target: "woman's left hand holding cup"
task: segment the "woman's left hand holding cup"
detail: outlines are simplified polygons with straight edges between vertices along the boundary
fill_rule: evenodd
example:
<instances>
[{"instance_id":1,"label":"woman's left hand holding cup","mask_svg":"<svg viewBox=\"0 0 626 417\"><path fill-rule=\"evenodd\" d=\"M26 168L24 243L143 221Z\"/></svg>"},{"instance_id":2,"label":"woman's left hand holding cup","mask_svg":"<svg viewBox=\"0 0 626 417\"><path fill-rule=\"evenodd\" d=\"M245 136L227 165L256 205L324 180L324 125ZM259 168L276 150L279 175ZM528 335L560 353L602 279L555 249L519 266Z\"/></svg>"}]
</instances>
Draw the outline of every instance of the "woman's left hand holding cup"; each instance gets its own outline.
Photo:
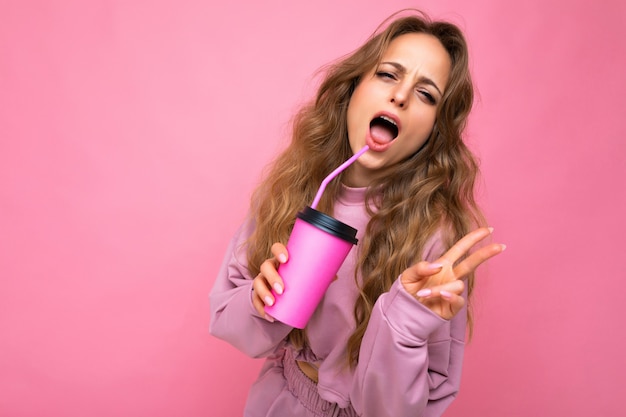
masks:
<instances>
[{"instance_id":1,"label":"woman's left hand holding cup","mask_svg":"<svg viewBox=\"0 0 626 417\"><path fill-rule=\"evenodd\" d=\"M275 320L265 312L265 305L270 306L274 304L275 298L271 290L272 288L278 294L282 294L284 287L283 281L277 271L279 265L285 263L288 258L287 248L282 243L274 243L271 248L273 257L264 261L261 265L259 274L254 279L252 285L253 289L252 300L254 306L258 313L268 321L272 322Z\"/></svg>"}]
</instances>

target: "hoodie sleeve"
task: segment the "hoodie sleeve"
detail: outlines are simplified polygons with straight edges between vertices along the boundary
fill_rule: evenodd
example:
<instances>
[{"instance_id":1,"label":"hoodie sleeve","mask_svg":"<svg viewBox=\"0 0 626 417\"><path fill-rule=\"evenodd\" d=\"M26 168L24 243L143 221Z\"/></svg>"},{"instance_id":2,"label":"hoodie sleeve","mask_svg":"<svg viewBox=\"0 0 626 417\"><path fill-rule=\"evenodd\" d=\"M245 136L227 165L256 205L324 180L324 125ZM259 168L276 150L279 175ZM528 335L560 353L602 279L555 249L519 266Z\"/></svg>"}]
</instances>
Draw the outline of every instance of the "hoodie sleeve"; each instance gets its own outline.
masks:
<instances>
[{"instance_id":1,"label":"hoodie sleeve","mask_svg":"<svg viewBox=\"0 0 626 417\"><path fill-rule=\"evenodd\" d=\"M210 295L210 325L209 330L211 334L229 343L250 357L265 357L272 353L283 341L293 328L279 322L270 323L258 314L252 303L252 279L247 267L246 248L245 243L254 226L248 221L237 232L230 243Z\"/></svg>"},{"instance_id":2,"label":"hoodie sleeve","mask_svg":"<svg viewBox=\"0 0 626 417\"><path fill-rule=\"evenodd\" d=\"M450 322L435 314L409 294L398 279L387 293L382 294L375 304L361 346L359 361L355 370L355 378L351 393L351 403L359 415L365 417L418 416L440 416L456 396L460 384L467 312L465 306Z\"/></svg>"}]
</instances>

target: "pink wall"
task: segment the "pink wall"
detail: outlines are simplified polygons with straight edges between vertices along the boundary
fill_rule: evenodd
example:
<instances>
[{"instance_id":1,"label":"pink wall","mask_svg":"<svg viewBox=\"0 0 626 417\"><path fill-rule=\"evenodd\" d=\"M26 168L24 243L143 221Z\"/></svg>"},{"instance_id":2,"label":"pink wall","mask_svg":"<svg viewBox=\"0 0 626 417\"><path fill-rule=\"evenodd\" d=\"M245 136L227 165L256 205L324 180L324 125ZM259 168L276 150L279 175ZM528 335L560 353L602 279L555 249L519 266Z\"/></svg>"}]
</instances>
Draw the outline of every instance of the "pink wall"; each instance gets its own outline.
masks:
<instances>
[{"instance_id":1,"label":"pink wall","mask_svg":"<svg viewBox=\"0 0 626 417\"><path fill-rule=\"evenodd\" d=\"M208 335L208 295L226 244L245 212L248 198L262 168L281 145L291 111L311 92L311 76L320 65L356 47L386 15L415 1L370 1L258 2L152 1L5 1L0 4L0 389L0 416L239 416L247 389L261 365ZM467 352L461 393L448 416L623 415L625 325L621 323L626 290L623 256L626 163L626 7L619 1L594 2L529 0L521 2L424 0L420 4L434 15L456 21L466 29L473 54L473 70L481 96L468 133L483 162L484 180L482 199L499 239L509 245L507 252L484 268L476 298L476 334Z\"/></svg>"}]
</instances>

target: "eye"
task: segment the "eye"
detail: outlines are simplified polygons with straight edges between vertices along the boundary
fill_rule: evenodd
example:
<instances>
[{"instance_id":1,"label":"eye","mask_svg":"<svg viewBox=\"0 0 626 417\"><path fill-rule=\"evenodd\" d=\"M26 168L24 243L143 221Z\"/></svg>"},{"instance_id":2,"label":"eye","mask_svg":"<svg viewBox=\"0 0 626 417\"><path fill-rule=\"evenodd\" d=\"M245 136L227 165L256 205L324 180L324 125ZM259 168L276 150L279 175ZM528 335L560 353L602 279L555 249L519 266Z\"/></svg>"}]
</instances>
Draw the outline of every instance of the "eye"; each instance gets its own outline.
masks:
<instances>
[{"instance_id":1,"label":"eye","mask_svg":"<svg viewBox=\"0 0 626 417\"><path fill-rule=\"evenodd\" d=\"M426 90L417 90L417 93L428 103L432 105L436 105L436 101L432 94L431 94Z\"/></svg>"},{"instance_id":2,"label":"eye","mask_svg":"<svg viewBox=\"0 0 626 417\"><path fill-rule=\"evenodd\" d=\"M395 80L398 78L393 73L382 71L377 71L376 74L376 76L380 78L387 79Z\"/></svg>"}]
</instances>

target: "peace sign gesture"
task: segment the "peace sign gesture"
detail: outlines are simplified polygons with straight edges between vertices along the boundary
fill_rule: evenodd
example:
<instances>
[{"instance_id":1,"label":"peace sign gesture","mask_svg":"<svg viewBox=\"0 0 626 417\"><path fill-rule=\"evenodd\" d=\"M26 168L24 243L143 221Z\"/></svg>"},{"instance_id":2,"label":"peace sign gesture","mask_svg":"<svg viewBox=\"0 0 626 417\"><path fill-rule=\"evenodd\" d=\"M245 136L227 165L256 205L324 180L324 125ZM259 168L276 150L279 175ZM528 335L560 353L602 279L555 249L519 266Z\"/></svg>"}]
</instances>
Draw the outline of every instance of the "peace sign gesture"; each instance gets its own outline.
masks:
<instances>
[{"instance_id":1,"label":"peace sign gesture","mask_svg":"<svg viewBox=\"0 0 626 417\"><path fill-rule=\"evenodd\" d=\"M505 245L494 243L485 246L470 254L467 258L455 265L455 263L475 245L487 237L492 233L493 228L479 228L467 234L454 245L441 257L433 263L422 261L406 269L401 276L401 281L406 291L416 296L419 301L435 313L447 320L455 316L461 309L465 302L462 295L465 285L463 278L474 271L481 263L505 250Z\"/></svg>"}]
</instances>

